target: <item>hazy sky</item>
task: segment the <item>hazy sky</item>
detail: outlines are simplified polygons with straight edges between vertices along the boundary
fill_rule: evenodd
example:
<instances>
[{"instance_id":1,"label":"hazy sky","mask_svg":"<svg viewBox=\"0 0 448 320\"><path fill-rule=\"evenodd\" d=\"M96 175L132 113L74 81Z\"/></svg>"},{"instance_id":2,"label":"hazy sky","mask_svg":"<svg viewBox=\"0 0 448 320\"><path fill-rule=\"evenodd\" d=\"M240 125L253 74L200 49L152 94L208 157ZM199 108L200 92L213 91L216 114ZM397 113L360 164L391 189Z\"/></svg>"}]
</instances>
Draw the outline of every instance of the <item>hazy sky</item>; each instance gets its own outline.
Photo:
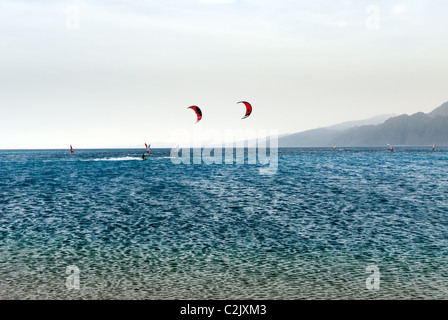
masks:
<instances>
[{"instance_id":1,"label":"hazy sky","mask_svg":"<svg viewBox=\"0 0 448 320\"><path fill-rule=\"evenodd\" d=\"M162 141L176 144L172 136L175 130L193 131L196 118L189 106L198 105L204 113L202 129L278 129L280 133L291 133L350 120L364 119L378 114L428 112L448 100L448 18L448 3L444 0L379 1L321 0L306 1L282 0L170 0L158 1L144 0L38 1L0 0L0 148L67 148L70 143L77 147L139 146L148 141L155 147ZM252 116L242 121L244 107L237 101L249 100L254 108Z\"/></svg>"}]
</instances>

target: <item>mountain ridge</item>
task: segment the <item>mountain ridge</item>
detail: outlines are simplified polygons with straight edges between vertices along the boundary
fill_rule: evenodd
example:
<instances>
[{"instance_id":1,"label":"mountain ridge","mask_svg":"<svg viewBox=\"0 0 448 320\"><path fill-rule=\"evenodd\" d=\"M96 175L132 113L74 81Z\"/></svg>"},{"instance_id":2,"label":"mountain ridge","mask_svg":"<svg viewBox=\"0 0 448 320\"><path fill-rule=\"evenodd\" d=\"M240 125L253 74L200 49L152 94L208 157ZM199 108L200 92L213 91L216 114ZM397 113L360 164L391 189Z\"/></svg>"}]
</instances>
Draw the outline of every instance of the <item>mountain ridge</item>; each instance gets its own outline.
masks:
<instances>
[{"instance_id":1,"label":"mountain ridge","mask_svg":"<svg viewBox=\"0 0 448 320\"><path fill-rule=\"evenodd\" d=\"M351 147L360 146L381 146L389 143L393 145L431 145L435 143L439 145L448 145L448 102L444 102L441 106L426 114L422 112L418 112L411 115L404 114L388 118L382 123L350 127L342 131L331 129L338 125L322 128L309 130L292 134L279 139L279 147L322 147L331 146L335 143L339 146Z\"/></svg>"}]
</instances>

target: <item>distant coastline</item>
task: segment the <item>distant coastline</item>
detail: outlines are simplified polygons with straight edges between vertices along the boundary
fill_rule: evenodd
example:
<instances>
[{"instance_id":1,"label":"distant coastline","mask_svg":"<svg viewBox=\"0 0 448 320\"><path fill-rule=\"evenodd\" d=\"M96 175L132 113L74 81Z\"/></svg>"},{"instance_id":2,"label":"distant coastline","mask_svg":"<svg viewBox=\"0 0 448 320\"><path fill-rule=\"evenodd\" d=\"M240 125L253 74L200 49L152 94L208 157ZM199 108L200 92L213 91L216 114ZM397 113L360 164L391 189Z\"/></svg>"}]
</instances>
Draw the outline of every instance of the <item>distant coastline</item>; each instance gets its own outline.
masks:
<instances>
[{"instance_id":1,"label":"distant coastline","mask_svg":"<svg viewBox=\"0 0 448 320\"><path fill-rule=\"evenodd\" d=\"M378 124L346 126L343 130L338 130L336 126L314 129L292 134L279 138L279 147L329 147L336 143L338 146L351 147L358 147L363 146L368 147L383 146L387 144L398 146L407 146L448 145L448 101L428 114L421 112L410 115L401 115L389 118Z\"/></svg>"}]
</instances>

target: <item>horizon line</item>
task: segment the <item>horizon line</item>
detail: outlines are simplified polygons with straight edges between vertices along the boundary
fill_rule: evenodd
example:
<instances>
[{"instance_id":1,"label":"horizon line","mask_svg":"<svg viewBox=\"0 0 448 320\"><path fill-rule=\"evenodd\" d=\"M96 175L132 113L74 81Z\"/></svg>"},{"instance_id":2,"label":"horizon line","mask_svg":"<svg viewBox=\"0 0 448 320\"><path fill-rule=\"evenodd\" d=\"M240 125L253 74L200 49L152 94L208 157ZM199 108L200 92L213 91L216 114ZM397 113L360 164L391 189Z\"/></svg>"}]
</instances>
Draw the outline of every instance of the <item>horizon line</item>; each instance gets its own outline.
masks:
<instances>
[{"instance_id":1,"label":"horizon line","mask_svg":"<svg viewBox=\"0 0 448 320\"><path fill-rule=\"evenodd\" d=\"M66 148L29 148L23 149L19 148L7 149L1 149L0 147L0 152L5 151L49 151L58 150L70 152L70 150ZM91 148L74 148L74 150L145 150L144 148L126 147L95 147ZM297 148L309 149L314 148L329 148L333 149L333 146L278 146L278 148L288 149ZM362 146L337 146L337 149L344 148L383 148L387 147L387 143L386 145ZM394 145L395 148L400 147L432 147L434 144L427 144L423 145ZM151 150L161 150L166 149L170 150L174 148L167 147L162 147L158 148L151 148ZM256 146L247 146L245 147L232 147L235 149L241 149L252 148ZM200 148L202 149L207 148L215 148L220 146L205 146ZM448 147L448 145L438 145L438 147ZM194 149L198 149L193 147L184 147L185 148ZM226 146L221 146L221 148L226 148ZM266 148L271 149L267 145ZM179 147L181 150L183 147Z\"/></svg>"}]
</instances>

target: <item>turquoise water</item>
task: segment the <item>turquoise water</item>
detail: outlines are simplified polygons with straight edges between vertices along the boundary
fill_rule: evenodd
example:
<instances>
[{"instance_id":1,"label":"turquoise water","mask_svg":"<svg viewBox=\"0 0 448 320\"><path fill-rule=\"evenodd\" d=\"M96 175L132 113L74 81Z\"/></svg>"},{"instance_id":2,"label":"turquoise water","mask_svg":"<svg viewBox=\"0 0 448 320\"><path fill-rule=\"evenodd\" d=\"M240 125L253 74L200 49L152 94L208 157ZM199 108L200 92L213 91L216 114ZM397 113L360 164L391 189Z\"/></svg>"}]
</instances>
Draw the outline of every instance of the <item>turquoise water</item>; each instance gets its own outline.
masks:
<instances>
[{"instance_id":1,"label":"turquoise water","mask_svg":"<svg viewBox=\"0 0 448 320\"><path fill-rule=\"evenodd\" d=\"M383 148L303 149L280 149L278 172L270 172L258 165L174 165L168 157L169 150L154 150L149 161L141 161L142 150L79 150L73 155L64 150L20 151L0 151L0 299L411 299L448 299L448 148L440 148L433 153L428 148L400 148L392 154ZM366 267L376 265L380 272L380 290L366 289ZM66 289L66 266L77 266L79 270L79 289Z\"/></svg>"}]
</instances>

